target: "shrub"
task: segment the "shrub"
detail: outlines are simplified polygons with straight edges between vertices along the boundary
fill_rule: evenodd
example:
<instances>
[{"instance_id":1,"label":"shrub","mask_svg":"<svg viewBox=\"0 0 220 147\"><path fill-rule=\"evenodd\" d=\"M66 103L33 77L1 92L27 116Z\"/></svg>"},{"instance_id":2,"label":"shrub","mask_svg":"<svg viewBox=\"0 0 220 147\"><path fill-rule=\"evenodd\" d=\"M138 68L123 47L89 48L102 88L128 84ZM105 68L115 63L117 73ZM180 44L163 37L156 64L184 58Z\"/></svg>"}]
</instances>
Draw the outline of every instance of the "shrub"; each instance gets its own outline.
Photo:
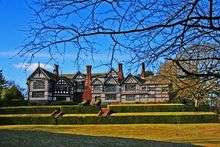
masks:
<instances>
[{"instance_id":1,"label":"shrub","mask_svg":"<svg viewBox=\"0 0 220 147\"><path fill-rule=\"evenodd\" d=\"M7 100L9 101L4 100L0 100L0 107L11 106L23 106L27 105L28 102L24 100L13 99L11 100Z\"/></svg>"},{"instance_id":2,"label":"shrub","mask_svg":"<svg viewBox=\"0 0 220 147\"><path fill-rule=\"evenodd\" d=\"M218 119L217 115L212 115L208 114L210 115L155 115L137 116L133 115L129 116L116 116L100 117L92 115L86 115L70 116L72 115L62 117L57 120L57 124L137 124L158 123L175 123L173 124L180 123L213 123L218 121ZM8 125L29 124L56 124L55 119L49 116L40 116L36 117L32 116L22 116L22 115L14 117L6 117L2 115L1 117L0 115L0 124L3 125Z\"/></svg>"},{"instance_id":3,"label":"shrub","mask_svg":"<svg viewBox=\"0 0 220 147\"><path fill-rule=\"evenodd\" d=\"M11 86L13 87L7 88L2 89L1 98L1 100L6 101L10 101L15 99L18 100L23 100L23 96L21 92L16 86Z\"/></svg>"},{"instance_id":4,"label":"shrub","mask_svg":"<svg viewBox=\"0 0 220 147\"><path fill-rule=\"evenodd\" d=\"M129 105L110 105L107 107L115 113L120 112L181 112L188 111L186 112L193 111L209 111L209 109L205 107L197 108L197 110L194 106L190 105L172 104L154 104L150 105L150 104L143 105L139 104L141 105L127 104Z\"/></svg>"},{"instance_id":5,"label":"shrub","mask_svg":"<svg viewBox=\"0 0 220 147\"><path fill-rule=\"evenodd\" d=\"M58 109L59 107L65 113L63 114L74 113L98 113L99 110L96 107L92 106L80 106L74 105L76 106L29 106L11 107L4 107L0 108L0 114L49 114L53 112L53 111Z\"/></svg>"},{"instance_id":6,"label":"shrub","mask_svg":"<svg viewBox=\"0 0 220 147\"><path fill-rule=\"evenodd\" d=\"M25 125L32 124L55 124L55 120L51 117L46 116L46 117L39 116L37 117L31 117L21 116L7 117L2 116L1 115L0 120L1 118L0 125L20 125L27 124Z\"/></svg>"}]
</instances>

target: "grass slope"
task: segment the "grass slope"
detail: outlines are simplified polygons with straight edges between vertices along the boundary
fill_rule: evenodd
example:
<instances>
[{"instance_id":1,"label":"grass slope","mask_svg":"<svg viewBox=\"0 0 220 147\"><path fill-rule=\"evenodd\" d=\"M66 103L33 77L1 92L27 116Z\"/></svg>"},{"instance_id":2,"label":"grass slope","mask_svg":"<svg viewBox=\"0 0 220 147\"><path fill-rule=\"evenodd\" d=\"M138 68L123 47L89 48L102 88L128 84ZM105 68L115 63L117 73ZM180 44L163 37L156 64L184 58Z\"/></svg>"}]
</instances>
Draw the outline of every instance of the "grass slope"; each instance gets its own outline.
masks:
<instances>
[{"instance_id":1,"label":"grass slope","mask_svg":"<svg viewBox=\"0 0 220 147\"><path fill-rule=\"evenodd\" d=\"M15 130L44 131L54 133L76 134L80 135L99 136L117 137L128 138L140 139L160 141L168 142L181 143L192 143L197 145L216 146L220 146L220 126L219 122L214 124L139 124L117 125L60 125L56 126L50 125L41 125L9 126L1 126L0 131L9 130Z\"/></svg>"}]
</instances>

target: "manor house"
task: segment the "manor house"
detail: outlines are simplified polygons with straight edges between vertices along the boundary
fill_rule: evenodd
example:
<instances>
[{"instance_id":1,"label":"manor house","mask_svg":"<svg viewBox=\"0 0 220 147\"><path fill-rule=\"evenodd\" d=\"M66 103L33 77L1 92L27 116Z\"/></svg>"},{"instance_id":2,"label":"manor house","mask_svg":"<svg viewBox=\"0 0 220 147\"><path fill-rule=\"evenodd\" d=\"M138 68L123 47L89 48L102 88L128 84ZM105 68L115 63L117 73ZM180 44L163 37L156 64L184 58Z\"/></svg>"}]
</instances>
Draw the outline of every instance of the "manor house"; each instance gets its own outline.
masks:
<instances>
[{"instance_id":1,"label":"manor house","mask_svg":"<svg viewBox=\"0 0 220 147\"><path fill-rule=\"evenodd\" d=\"M28 91L28 100L31 101L75 101L79 102L85 100L90 100L101 99L102 102L112 103L115 102L163 102L169 100L169 82L165 79L159 75L149 75L145 70L145 66L142 62L141 69L141 73L137 75L129 74L125 76L123 72L123 66L120 62L117 69L112 69L107 72L101 73L92 73L92 65L87 65L85 74L79 71L77 73L69 74L59 74L59 66L55 64L53 72L51 72L39 66L27 79Z\"/></svg>"}]
</instances>

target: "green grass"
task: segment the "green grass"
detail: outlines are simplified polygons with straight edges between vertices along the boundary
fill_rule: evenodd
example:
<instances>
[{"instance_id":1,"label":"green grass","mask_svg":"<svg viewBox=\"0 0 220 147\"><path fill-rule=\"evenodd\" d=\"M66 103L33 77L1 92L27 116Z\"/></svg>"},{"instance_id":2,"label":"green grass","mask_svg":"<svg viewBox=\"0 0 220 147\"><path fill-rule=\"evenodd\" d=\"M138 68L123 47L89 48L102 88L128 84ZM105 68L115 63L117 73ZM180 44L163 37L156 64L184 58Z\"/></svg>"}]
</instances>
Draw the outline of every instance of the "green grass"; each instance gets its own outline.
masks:
<instances>
[{"instance_id":1,"label":"green grass","mask_svg":"<svg viewBox=\"0 0 220 147\"><path fill-rule=\"evenodd\" d=\"M0 132L12 130L13 131L36 131L36 132L40 131L54 133L70 134L75 135L99 136L113 137L128 138L139 139L159 141L167 142L180 143L190 143L198 145L213 146L220 146L220 123L215 123L211 124L136 124L118 125L120 124L114 125L60 125L56 126L52 125L25 125L19 126L21 125L9 126L0 126ZM105 139L103 140L97 137L97 143L105 143ZM8 140L13 140L13 132L8 138ZM51 142L50 137L46 137L45 140L49 139L48 142ZM79 142L83 140L83 136L81 140L79 137ZM115 146L118 143L113 142ZM33 138L25 138L31 140ZM0 135L0 141L2 138ZM103 144L106 146L109 144ZM90 141L93 143L93 140ZM41 142L43 141L38 140ZM37 140L37 135L36 138Z\"/></svg>"}]
</instances>

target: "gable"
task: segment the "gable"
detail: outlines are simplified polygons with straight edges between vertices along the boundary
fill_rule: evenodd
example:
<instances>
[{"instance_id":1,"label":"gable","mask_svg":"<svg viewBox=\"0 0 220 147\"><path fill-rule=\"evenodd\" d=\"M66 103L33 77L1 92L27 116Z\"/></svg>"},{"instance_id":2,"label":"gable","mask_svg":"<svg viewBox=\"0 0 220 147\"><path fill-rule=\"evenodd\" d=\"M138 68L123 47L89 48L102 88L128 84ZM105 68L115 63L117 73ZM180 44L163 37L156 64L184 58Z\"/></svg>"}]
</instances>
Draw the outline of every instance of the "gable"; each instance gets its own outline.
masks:
<instances>
[{"instance_id":1,"label":"gable","mask_svg":"<svg viewBox=\"0 0 220 147\"><path fill-rule=\"evenodd\" d=\"M118 84L116 80L112 77L109 77L105 82L105 84L114 84L114 85Z\"/></svg>"},{"instance_id":2,"label":"gable","mask_svg":"<svg viewBox=\"0 0 220 147\"><path fill-rule=\"evenodd\" d=\"M123 82L126 83L132 83L137 84L138 83L136 79L132 76L130 76Z\"/></svg>"},{"instance_id":3,"label":"gable","mask_svg":"<svg viewBox=\"0 0 220 147\"><path fill-rule=\"evenodd\" d=\"M102 82L98 79L94 79L96 80L93 80L92 84L95 85L102 85Z\"/></svg>"},{"instance_id":4,"label":"gable","mask_svg":"<svg viewBox=\"0 0 220 147\"><path fill-rule=\"evenodd\" d=\"M76 76L75 79L84 79L84 76L80 74Z\"/></svg>"},{"instance_id":5,"label":"gable","mask_svg":"<svg viewBox=\"0 0 220 147\"><path fill-rule=\"evenodd\" d=\"M68 83L63 79L60 79L59 82L58 80L56 84L60 84L65 85Z\"/></svg>"},{"instance_id":6,"label":"gable","mask_svg":"<svg viewBox=\"0 0 220 147\"><path fill-rule=\"evenodd\" d=\"M45 73L41 70L39 69L41 68L37 68L29 77L28 79L35 78L48 78Z\"/></svg>"},{"instance_id":7,"label":"gable","mask_svg":"<svg viewBox=\"0 0 220 147\"><path fill-rule=\"evenodd\" d=\"M73 79L77 81L81 81L85 79L85 76L82 74L78 72L74 77Z\"/></svg>"},{"instance_id":8,"label":"gable","mask_svg":"<svg viewBox=\"0 0 220 147\"><path fill-rule=\"evenodd\" d=\"M108 72L108 76L117 77L118 76L117 72L113 69L112 69Z\"/></svg>"}]
</instances>

